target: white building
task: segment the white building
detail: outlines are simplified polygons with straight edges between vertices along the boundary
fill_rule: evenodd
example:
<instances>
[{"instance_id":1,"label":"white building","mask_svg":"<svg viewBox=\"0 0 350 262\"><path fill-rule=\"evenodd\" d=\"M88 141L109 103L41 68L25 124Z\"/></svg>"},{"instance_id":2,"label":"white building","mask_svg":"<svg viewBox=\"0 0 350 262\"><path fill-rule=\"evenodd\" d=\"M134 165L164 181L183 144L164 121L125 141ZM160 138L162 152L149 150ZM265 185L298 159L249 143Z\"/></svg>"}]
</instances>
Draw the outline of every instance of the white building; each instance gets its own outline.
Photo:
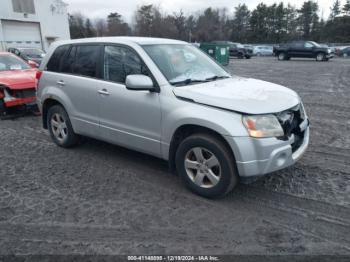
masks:
<instances>
[{"instance_id":1,"label":"white building","mask_svg":"<svg viewBox=\"0 0 350 262\"><path fill-rule=\"evenodd\" d=\"M67 4L60 0L0 0L0 50L6 50L10 47L36 47L47 51L49 46L53 41L70 39L69 25L68 21Z\"/></svg>"}]
</instances>

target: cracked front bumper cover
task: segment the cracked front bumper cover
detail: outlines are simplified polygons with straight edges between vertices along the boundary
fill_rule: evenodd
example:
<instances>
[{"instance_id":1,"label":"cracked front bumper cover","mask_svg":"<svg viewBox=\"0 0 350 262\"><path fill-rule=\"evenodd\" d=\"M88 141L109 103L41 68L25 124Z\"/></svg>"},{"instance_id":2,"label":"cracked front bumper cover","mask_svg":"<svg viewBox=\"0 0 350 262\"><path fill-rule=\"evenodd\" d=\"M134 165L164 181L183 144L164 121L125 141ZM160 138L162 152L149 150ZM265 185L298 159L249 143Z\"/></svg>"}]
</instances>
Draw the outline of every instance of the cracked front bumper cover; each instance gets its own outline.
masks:
<instances>
[{"instance_id":1,"label":"cracked front bumper cover","mask_svg":"<svg viewBox=\"0 0 350 262\"><path fill-rule=\"evenodd\" d=\"M308 147L310 131L309 130L309 126L307 126L304 132L304 136L303 141L297 150L293 151L292 149L293 137L286 141L280 140L276 138L271 138L257 139L249 137L237 137L228 139L231 146L235 154L238 171L241 177L247 177L263 175L269 173L285 168L294 164L300 159Z\"/></svg>"},{"instance_id":2,"label":"cracked front bumper cover","mask_svg":"<svg viewBox=\"0 0 350 262\"><path fill-rule=\"evenodd\" d=\"M36 103L36 97L30 97L26 98L15 98L9 99L4 101L7 108L12 107L24 105L32 105Z\"/></svg>"}]
</instances>

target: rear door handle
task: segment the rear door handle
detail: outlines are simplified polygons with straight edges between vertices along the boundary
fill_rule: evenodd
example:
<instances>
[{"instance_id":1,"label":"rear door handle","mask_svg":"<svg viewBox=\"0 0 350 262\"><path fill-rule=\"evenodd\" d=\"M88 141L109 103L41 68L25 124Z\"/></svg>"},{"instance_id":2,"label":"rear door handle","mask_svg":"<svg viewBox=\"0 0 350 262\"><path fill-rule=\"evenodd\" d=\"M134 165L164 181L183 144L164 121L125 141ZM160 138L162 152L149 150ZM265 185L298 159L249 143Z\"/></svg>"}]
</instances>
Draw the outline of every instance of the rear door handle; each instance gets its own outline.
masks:
<instances>
[{"instance_id":1,"label":"rear door handle","mask_svg":"<svg viewBox=\"0 0 350 262\"><path fill-rule=\"evenodd\" d=\"M61 86L65 86L65 82L62 80L58 81L57 80L57 84Z\"/></svg>"},{"instance_id":2,"label":"rear door handle","mask_svg":"<svg viewBox=\"0 0 350 262\"><path fill-rule=\"evenodd\" d=\"M99 92L98 93L102 95L107 95L107 96L111 94L106 90L108 89L102 89L97 91Z\"/></svg>"}]
</instances>

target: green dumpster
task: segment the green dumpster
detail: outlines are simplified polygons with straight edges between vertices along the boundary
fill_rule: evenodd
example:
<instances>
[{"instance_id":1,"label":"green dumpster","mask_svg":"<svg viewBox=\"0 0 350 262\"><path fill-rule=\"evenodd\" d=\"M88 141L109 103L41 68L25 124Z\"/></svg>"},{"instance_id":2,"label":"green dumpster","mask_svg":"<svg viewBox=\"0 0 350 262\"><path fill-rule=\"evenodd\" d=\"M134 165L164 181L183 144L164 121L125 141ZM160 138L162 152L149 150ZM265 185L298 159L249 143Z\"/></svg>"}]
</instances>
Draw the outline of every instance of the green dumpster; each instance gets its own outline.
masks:
<instances>
[{"instance_id":1,"label":"green dumpster","mask_svg":"<svg viewBox=\"0 0 350 262\"><path fill-rule=\"evenodd\" d=\"M201 43L200 45L200 49L201 49L212 57L219 63L223 65L228 65L229 63L229 45L225 44L209 43Z\"/></svg>"}]
</instances>

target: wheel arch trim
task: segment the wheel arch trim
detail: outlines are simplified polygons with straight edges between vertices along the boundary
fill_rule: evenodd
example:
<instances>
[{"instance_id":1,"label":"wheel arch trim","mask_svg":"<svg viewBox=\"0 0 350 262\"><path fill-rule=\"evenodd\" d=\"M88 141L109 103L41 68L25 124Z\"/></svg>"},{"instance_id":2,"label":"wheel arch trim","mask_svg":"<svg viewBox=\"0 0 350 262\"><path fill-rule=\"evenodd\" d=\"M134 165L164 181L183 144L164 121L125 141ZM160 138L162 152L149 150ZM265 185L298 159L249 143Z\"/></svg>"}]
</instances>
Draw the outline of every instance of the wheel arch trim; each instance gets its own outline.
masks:
<instances>
[{"instance_id":1,"label":"wheel arch trim","mask_svg":"<svg viewBox=\"0 0 350 262\"><path fill-rule=\"evenodd\" d=\"M219 139L226 145L228 149L232 154L235 159L235 154L234 150L231 146L232 142L228 142L227 135L224 135L228 132L223 127L212 125L206 125L206 123L199 123L193 124L193 122L187 122L177 126L176 129L173 130L171 138L170 143L162 143L162 153L164 159L168 160L169 164L170 170L174 172L176 171L175 160L176 151L182 140L191 135L197 133L203 133L215 136Z\"/></svg>"},{"instance_id":2,"label":"wheel arch trim","mask_svg":"<svg viewBox=\"0 0 350 262\"><path fill-rule=\"evenodd\" d=\"M40 108L41 108L43 125L44 129L47 129L47 121L46 121L48 109L52 106L57 104L61 105L67 112L67 106L65 102L58 96L50 94L48 94L43 96L41 101ZM67 113L68 115L68 112Z\"/></svg>"}]
</instances>

